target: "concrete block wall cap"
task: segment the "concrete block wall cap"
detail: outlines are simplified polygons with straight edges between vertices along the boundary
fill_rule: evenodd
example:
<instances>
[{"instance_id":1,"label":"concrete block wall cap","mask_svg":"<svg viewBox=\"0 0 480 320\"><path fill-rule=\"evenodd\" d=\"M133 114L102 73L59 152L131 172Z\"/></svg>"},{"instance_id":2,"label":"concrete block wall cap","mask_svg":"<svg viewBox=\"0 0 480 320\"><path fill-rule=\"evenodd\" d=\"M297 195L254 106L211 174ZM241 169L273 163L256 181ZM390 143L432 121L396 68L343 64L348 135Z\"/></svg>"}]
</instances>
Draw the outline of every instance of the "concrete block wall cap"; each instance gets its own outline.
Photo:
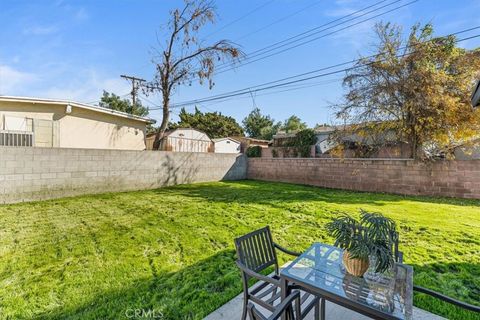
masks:
<instances>
[{"instance_id":1,"label":"concrete block wall cap","mask_svg":"<svg viewBox=\"0 0 480 320\"><path fill-rule=\"evenodd\" d=\"M350 160L357 161L399 161L404 162L406 161L411 162L415 162L415 159L401 158L318 158L314 157L302 158L301 157L289 158L276 157L268 158L254 157L250 157L252 158L248 158L248 160L255 161L265 161L294 160L310 160L327 161L325 162L332 161Z\"/></svg>"}]
</instances>

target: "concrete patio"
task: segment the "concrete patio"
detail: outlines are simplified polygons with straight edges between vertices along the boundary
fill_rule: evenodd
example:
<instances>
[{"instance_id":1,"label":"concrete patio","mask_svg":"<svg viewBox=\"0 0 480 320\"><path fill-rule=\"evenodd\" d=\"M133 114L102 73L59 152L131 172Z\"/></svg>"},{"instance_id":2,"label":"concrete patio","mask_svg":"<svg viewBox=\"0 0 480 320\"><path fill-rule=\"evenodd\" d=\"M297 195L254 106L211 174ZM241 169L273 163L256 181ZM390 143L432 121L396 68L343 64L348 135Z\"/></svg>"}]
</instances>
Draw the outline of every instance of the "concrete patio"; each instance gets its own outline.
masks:
<instances>
[{"instance_id":1,"label":"concrete patio","mask_svg":"<svg viewBox=\"0 0 480 320\"><path fill-rule=\"evenodd\" d=\"M243 293L242 293L207 316L204 320L237 320L241 319L243 302ZM326 301L326 320L368 320L369 318L360 314ZM421 309L414 307L413 312L413 319L418 320L443 320L445 319ZM306 320L313 320L313 309L307 316ZM264 314L266 315L270 314L265 311ZM258 309L264 311L260 306Z\"/></svg>"},{"instance_id":2,"label":"concrete patio","mask_svg":"<svg viewBox=\"0 0 480 320\"><path fill-rule=\"evenodd\" d=\"M243 292L204 318L204 320L239 320L241 319L243 303ZM353 311L327 301L326 304L326 320L369 320L370 318L362 315ZM413 320L446 320L444 318L413 306ZM312 309L307 316L305 320L314 320L314 312ZM271 314L265 309L256 305L256 308L260 310L265 315ZM251 286L252 290L258 283ZM269 286L261 291L267 290ZM290 263L286 263L284 266L288 265Z\"/></svg>"}]
</instances>

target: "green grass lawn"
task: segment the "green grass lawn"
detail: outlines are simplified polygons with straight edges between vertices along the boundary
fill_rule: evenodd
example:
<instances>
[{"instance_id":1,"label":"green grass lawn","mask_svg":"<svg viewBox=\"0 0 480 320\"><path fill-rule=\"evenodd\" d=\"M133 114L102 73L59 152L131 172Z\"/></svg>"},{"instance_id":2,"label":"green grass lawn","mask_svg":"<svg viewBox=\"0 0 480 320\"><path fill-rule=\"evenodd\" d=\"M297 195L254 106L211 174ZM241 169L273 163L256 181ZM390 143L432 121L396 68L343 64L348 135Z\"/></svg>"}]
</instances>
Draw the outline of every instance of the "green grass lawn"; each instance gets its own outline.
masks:
<instances>
[{"instance_id":1,"label":"green grass lawn","mask_svg":"<svg viewBox=\"0 0 480 320\"><path fill-rule=\"evenodd\" d=\"M305 249L314 241L333 243L323 227L339 210L357 214L360 208L383 213L398 223L405 262L414 266L416 284L431 288L470 303L480 305L480 201L399 196L351 192L277 183L242 181L185 185L155 190L86 196L30 203L0 206L0 319L123 319L127 309L148 309L163 313L165 319L200 319L241 292L241 279L234 263L233 238L265 225L270 225L275 239L282 245L298 251ZM479 315L460 310L421 295L415 295L415 305L453 319L479 319Z\"/></svg>"}]
</instances>

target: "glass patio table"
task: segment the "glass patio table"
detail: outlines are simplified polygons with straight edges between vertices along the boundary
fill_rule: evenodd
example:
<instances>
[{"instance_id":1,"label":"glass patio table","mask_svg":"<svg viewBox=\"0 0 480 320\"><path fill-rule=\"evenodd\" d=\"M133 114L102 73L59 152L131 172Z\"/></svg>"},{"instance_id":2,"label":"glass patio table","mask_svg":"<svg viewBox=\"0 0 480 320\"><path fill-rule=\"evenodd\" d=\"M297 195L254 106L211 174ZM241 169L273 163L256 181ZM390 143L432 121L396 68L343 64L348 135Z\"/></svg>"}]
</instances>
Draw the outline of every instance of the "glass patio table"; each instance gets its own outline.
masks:
<instances>
[{"instance_id":1,"label":"glass patio table","mask_svg":"<svg viewBox=\"0 0 480 320\"><path fill-rule=\"evenodd\" d=\"M287 298L287 285L293 284L310 293L323 297L320 315L321 320L325 319L325 300L329 301L375 319L412 319L413 297L413 270L411 266L397 263L390 270L383 274L374 273L371 269L362 278L353 276L347 273L342 263L343 249L321 243L315 243L280 272L280 278L282 290L282 299ZM286 319L286 313L282 319Z\"/></svg>"}]
</instances>

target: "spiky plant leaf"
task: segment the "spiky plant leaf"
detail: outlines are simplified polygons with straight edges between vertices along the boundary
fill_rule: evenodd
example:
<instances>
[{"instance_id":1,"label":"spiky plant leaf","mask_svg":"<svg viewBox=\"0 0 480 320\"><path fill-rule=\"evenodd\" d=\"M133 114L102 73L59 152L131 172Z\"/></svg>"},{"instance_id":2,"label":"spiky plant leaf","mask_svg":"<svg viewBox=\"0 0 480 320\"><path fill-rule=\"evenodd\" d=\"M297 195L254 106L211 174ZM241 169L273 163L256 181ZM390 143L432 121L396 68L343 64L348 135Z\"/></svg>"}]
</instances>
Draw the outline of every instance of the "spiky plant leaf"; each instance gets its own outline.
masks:
<instances>
[{"instance_id":1,"label":"spiky plant leaf","mask_svg":"<svg viewBox=\"0 0 480 320\"><path fill-rule=\"evenodd\" d=\"M348 250L352 258L367 259L371 256L375 256L375 268L376 272L384 272L390 268L394 263L393 245L397 239L396 226L395 222L379 213L371 213L360 209L360 220L358 221L345 213L339 213L337 217L327 224L326 228L336 240L334 245L346 250Z\"/></svg>"}]
</instances>

